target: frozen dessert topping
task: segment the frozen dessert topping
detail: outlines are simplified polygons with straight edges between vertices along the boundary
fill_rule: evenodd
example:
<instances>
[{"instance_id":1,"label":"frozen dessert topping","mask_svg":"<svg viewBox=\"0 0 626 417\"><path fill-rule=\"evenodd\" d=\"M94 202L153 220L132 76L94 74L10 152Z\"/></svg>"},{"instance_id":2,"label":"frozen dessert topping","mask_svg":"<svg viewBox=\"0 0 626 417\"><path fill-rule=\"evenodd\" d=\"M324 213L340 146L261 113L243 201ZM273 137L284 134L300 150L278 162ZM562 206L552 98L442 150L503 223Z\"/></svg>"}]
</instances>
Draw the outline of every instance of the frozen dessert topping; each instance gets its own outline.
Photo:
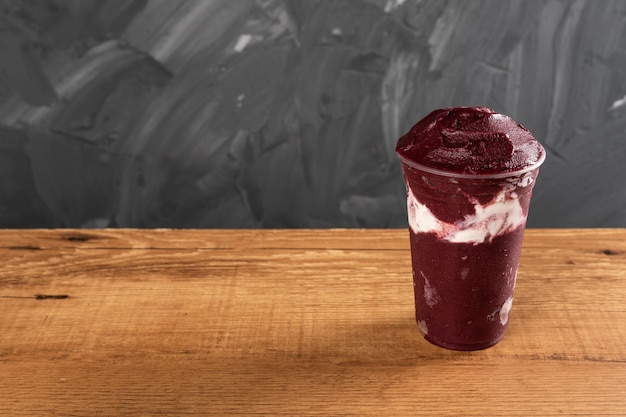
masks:
<instances>
[{"instance_id":1,"label":"frozen dessert topping","mask_svg":"<svg viewBox=\"0 0 626 417\"><path fill-rule=\"evenodd\" d=\"M544 150L529 131L509 117L484 107L451 107L433 111L427 116L412 127L409 132L399 139L396 148L398 155L408 163L413 163L426 167L452 173L475 175L520 171L534 166L542 161L545 156Z\"/></svg>"}]
</instances>

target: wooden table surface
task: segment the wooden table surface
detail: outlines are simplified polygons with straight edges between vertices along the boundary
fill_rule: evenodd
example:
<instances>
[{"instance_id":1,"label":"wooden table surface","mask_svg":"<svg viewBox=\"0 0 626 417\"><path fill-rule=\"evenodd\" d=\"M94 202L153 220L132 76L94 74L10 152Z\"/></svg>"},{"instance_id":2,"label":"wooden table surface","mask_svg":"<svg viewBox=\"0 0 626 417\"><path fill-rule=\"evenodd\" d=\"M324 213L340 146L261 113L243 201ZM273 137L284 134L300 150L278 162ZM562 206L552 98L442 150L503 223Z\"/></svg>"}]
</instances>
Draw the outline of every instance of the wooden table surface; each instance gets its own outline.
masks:
<instances>
[{"instance_id":1,"label":"wooden table surface","mask_svg":"<svg viewBox=\"0 0 626 417\"><path fill-rule=\"evenodd\" d=\"M271 415L290 416L626 416L626 229L530 229L526 233L509 329L503 341L488 350L462 353L435 347L420 337L414 318L408 231L394 230L0 230L0 416L190 416Z\"/></svg>"}]
</instances>

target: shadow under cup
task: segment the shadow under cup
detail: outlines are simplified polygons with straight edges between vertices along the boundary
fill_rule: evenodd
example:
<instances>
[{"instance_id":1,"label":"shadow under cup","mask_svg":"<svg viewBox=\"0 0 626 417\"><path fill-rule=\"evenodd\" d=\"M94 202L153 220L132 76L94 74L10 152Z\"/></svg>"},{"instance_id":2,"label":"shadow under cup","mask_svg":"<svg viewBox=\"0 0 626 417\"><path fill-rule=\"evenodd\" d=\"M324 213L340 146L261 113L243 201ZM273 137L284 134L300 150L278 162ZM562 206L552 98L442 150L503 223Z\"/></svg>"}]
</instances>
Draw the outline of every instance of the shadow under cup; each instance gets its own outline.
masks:
<instances>
[{"instance_id":1,"label":"shadow under cup","mask_svg":"<svg viewBox=\"0 0 626 417\"><path fill-rule=\"evenodd\" d=\"M416 320L420 331L429 342L442 347L459 350L474 350L487 348L499 342L503 337L508 324L526 222L533 186L543 159L536 164L522 171L484 175L455 174L424 167L401 158L407 190L407 202L414 287Z\"/></svg>"}]
</instances>

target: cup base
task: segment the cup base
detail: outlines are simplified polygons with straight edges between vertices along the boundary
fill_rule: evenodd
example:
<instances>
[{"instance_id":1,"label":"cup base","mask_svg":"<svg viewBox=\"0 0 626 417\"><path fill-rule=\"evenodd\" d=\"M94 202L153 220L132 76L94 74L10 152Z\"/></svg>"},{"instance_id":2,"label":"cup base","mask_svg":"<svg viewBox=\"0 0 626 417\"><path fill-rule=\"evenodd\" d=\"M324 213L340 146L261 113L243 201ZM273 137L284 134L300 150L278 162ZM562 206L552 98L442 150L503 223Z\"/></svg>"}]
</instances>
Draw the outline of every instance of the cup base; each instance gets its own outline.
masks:
<instances>
[{"instance_id":1,"label":"cup base","mask_svg":"<svg viewBox=\"0 0 626 417\"><path fill-rule=\"evenodd\" d=\"M429 342L437 346L452 350L465 351L469 351L482 350L493 346L502 340L504 335L502 335L497 338L492 340L475 343L463 344L441 340L431 336L422 333L423 337Z\"/></svg>"}]
</instances>

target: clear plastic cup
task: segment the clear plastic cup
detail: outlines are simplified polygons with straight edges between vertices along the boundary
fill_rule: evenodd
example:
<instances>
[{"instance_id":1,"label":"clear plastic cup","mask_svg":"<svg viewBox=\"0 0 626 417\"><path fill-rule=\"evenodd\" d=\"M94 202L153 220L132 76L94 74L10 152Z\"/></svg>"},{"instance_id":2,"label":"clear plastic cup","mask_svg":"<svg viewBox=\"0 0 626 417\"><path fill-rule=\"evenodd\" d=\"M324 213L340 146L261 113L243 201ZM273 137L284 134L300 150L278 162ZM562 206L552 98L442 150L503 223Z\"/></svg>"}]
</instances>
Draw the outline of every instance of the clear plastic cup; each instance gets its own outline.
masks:
<instances>
[{"instance_id":1,"label":"clear plastic cup","mask_svg":"<svg viewBox=\"0 0 626 417\"><path fill-rule=\"evenodd\" d=\"M487 348L497 343L503 338L509 322L522 244L532 191L539 168L545 158L545 152L537 163L520 171L481 175L458 174L426 167L400 157L407 190L407 202L414 287L416 320L420 331L427 340L436 345L454 350L474 350Z\"/></svg>"}]
</instances>

